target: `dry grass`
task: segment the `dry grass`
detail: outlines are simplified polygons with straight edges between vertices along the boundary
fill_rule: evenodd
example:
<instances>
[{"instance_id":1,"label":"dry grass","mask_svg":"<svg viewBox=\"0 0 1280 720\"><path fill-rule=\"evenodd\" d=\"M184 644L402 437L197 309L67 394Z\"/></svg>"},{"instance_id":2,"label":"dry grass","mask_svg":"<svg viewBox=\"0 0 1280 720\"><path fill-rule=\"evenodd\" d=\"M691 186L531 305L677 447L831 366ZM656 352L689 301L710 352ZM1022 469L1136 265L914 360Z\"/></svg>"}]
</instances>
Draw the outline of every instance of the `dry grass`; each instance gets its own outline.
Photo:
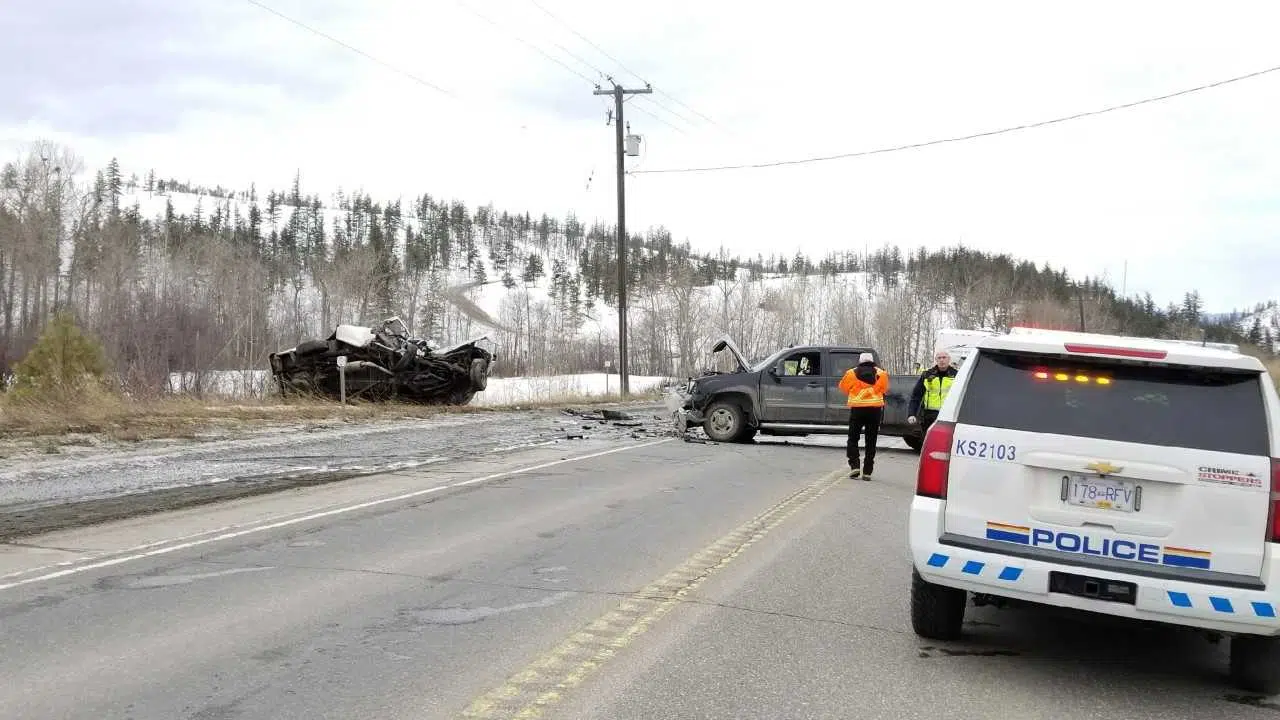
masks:
<instances>
[{"instance_id":1,"label":"dry grass","mask_svg":"<svg viewBox=\"0 0 1280 720\"><path fill-rule=\"evenodd\" d=\"M199 433L214 430L232 430L303 421L366 421L395 418L423 418L449 414L558 407L569 405L599 405L622 402L618 395L600 396L580 393L540 394L528 401L493 405L433 406L404 403L358 403L342 406L331 400L317 399L208 401L185 397L173 397L150 400L131 400L100 392L88 392L70 402L18 401L0 398L0 442L19 441L29 447L36 442L48 452L56 452L59 445L83 443L85 434L118 441L194 438ZM660 399L660 392L632 393L631 401ZM6 453L0 447L0 458Z\"/></svg>"},{"instance_id":2,"label":"dry grass","mask_svg":"<svg viewBox=\"0 0 1280 720\"><path fill-rule=\"evenodd\" d=\"M129 401L111 398L71 404L40 402L10 402L0 405L0 435L11 438L76 434L101 434L115 440L133 440L192 437L199 431L218 426L231 427L283 421L336 419L342 418L365 419L388 415L423 416L443 412L443 408L402 405L386 406L354 405L343 408L337 404L314 401L292 401L284 405L278 401L222 403L183 398L140 401Z\"/></svg>"}]
</instances>

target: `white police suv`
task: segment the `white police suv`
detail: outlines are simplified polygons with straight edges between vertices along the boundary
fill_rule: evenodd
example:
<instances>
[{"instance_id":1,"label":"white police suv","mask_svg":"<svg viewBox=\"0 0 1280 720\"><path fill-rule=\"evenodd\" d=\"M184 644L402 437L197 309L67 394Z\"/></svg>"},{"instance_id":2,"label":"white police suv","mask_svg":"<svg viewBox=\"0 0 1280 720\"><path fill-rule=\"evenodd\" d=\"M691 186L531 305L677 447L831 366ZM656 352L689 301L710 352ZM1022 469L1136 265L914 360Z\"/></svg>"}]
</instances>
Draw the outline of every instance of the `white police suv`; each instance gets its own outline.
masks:
<instances>
[{"instance_id":1,"label":"white police suv","mask_svg":"<svg viewBox=\"0 0 1280 720\"><path fill-rule=\"evenodd\" d=\"M977 341L924 441L909 524L909 542L913 563L911 613L915 633L933 639L957 639L970 592L977 601L1005 598L1216 631L1231 637L1230 674L1236 685L1255 692L1280 692L1280 408L1275 387L1259 360L1225 349L1166 341L1080 333L1005 334Z\"/></svg>"}]
</instances>

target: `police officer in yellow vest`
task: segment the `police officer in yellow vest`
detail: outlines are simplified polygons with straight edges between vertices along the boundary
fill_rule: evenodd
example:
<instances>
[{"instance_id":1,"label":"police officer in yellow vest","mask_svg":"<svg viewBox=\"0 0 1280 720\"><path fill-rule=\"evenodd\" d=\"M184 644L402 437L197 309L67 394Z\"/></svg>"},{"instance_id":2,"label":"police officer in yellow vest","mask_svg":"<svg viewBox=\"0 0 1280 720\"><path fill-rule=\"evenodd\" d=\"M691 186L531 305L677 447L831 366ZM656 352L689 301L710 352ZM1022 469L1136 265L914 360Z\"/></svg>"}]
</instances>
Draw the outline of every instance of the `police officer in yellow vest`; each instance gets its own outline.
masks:
<instances>
[{"instance_id":1,"label":"police officer in yellow vest","mask_svg":"<svg viewBox=\"0 0 1280 720\"><path fill-rule=\"evenodd\" d=\"M957 373L957 369L951 365L950 353L944 349L935 353L935 365L922 373L913 389L909 405L910 416L907 421L912 424L920 423L922 434L927 432L931 424L935 421Z\"/></svg>"}]
</instances>

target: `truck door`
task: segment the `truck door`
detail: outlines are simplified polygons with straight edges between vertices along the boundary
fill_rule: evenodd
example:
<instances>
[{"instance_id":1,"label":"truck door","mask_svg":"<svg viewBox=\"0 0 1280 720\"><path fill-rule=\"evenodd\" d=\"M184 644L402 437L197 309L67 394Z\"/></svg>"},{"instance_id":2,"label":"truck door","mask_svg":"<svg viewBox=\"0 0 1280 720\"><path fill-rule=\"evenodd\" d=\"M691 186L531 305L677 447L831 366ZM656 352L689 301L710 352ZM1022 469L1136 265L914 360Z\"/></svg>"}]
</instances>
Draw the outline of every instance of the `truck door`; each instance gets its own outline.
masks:
<instances>
[{"instance_id":1,"label":"truck door","mask_svg":"<svg viewBox=\"0 0 1280 720\"><path fill-rule=\"evenodd\" d=\"M774 369L774 373L764 372L761 378L761 400L764 407L763 422L803 424L822 424L826 409L827 381L823 367L824 353L820 350L813 349L799 351L785 355Z\"/></svg>"}]
</instances>

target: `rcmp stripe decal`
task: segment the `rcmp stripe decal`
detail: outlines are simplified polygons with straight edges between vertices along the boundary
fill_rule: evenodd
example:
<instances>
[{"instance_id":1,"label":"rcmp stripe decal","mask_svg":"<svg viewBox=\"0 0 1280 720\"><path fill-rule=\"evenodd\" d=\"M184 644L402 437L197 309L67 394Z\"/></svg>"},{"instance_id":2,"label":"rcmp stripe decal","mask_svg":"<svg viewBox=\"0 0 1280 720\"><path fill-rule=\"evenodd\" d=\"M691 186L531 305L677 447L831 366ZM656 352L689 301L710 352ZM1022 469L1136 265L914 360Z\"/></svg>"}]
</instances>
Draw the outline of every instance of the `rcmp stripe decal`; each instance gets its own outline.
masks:
<instances>
[{"instance_id":1,"label":"rcmp stripe decal","mask_svg":"<svg viewBox=\"0 0 1280 720\"><path fill-rule=\"evenodd\" d=\"M1197 603L1188 593L1175 591L1167 591L1167 596L1171 605L1176 608L1183 609L1211 609L1217 613L1229 615L1252 615L1259 618L1277 618L1278 605L1269 602L1257 601L1235 603L1231 598L1211 595Z\"/></svg>"},{"instance_id":2,"label":"rcmp stripe decal","mask_svg":"<svg viewBox=\"0 0 1280 720\"><path fill-rule=\"evenodd\" d=\"M994 576L997 580L1014 583L1022 577L1023 567L1012 565L988 564L980 561L972 560L963 560L946 554L935 552L926 561L927 566L939 569L949 569L968 575L982 577Z\"/></svg>"}]
</instances>

